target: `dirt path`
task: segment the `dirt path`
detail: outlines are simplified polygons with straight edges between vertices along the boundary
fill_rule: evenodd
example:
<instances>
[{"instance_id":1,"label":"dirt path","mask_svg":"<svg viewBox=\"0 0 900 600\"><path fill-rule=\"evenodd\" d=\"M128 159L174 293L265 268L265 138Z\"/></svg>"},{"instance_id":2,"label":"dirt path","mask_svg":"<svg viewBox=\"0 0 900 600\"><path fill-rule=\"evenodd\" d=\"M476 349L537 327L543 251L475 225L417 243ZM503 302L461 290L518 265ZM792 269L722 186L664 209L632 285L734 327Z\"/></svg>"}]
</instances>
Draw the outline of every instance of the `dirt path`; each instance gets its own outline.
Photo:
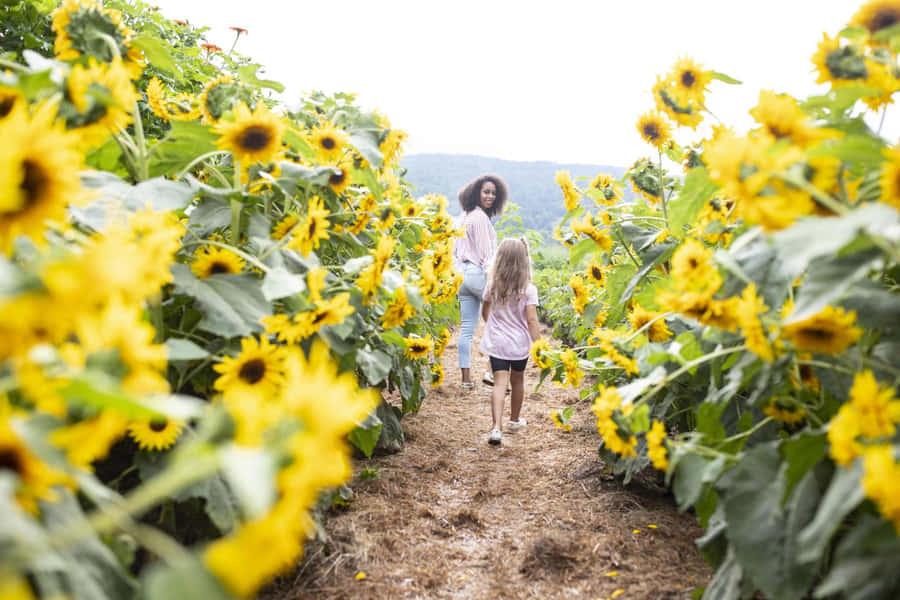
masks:
<instances>
[{"instance_id":1,"label":"dirt path","mask_svg":"<svg viewBox=\"0 0 900 600\"><path fill-rule=\"evenodd\" d=\"M470 392L461 392L453 342L443 356L447 379L427 396L419 413L403 419L408 441L402 452L358 464L352 486L357 496L349 508L327 515L327 539L307 544L307 557L296 572L279 580L266 592L266 598L445 598L450 599L555 598L688 599L693 588L708 581L710 572L695 548L694 539L702 533L691 516L679 514L662 489L633 483L627 488L605 473L596 451L599 440L587 402L578 402L577 393L548 383L532 393L540 372L530 365L526 372L525 429L514 433L505 431L501 447L488 445L490 387L480 383ZM550 410L576 403L572 432L564 433L551 423ZM479 380L486 359L475 351L473 373ZM359 477L365 468L378 472L374 480Z\"/></svg>"}]
</instances>

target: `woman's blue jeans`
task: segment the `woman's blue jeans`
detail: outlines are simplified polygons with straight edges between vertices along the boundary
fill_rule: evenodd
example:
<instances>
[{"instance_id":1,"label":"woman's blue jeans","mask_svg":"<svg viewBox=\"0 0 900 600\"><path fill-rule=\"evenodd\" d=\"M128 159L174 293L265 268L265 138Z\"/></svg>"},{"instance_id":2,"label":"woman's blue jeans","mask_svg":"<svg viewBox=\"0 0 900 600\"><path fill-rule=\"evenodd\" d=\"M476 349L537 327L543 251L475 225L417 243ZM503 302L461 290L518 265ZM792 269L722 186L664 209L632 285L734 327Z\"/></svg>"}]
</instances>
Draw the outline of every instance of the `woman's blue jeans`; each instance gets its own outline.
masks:
<instances>
[{"instance_id":1,"label":"woman's blue jeans","mask_svg":"<svg viewBox=\"0 0 900 600\"><path fill-rule=\"evenodd\" d=\"M458 297L460 306L461 322L460 333L458 341L458 362L461 369L471 368L471 348L474 332L480 316L483 293L486 281L484 271L480 266L467 262L462 266L463 282L459 288Z\"/></svg>"}]
</instances>

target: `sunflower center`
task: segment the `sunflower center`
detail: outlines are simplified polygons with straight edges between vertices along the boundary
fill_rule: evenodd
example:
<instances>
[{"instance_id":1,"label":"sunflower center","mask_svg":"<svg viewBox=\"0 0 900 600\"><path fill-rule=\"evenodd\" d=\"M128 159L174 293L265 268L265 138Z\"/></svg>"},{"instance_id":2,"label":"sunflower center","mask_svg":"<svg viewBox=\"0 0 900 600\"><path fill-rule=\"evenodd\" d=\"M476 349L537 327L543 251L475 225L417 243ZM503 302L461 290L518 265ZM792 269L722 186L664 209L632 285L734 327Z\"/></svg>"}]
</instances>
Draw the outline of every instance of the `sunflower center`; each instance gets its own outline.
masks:
<instances>
[{"instance_id":1,"label":"sunflower center","mask_svg":"<svg viewBox=\"0 0 900 600\"><path fill-rule=\"evenodd\" d=\"M591 272L594 279L598 281L602 279L603 274L601 269L597 267L593 267Z\"/></svg>"},{"instance_id":2,"label":"sunflower center","mask_svg":"<svg viewBox=\"0 0 900 600\"><path fill-rule=\"evenodd\" d=\"M342 184L346 178L346 174L343 169L339 169L338 173L333 172L329 179L329 183L336 186Z\"/></svg>"},{"instance_id":3,"label":"sunflower center","mask_svg":"<svg viewBox=\"0 0 900 600\"><path fill-rule=\"evenodd\" d=\"M658 126L652 123L650 124L646 124L643 129L645 137L651 140L656 140L660 138L660 132Z\"/></svg>"},{"instance_id":4,"label":"sunflower center","mask_svg":"<svg viewBox=\"0 0 900 600\"><path fill-rule=\"evenodd\" d=\"M239 146L244 150L257 151L264 149L270 142L272 138L271 134L268 128L257 125L251 125L242 132L239 142Z\"/></svg>"},{"instance_id":5,"label":"sunflower center","mask_svg":"<svg viewBox=\"0 0 900 600\"><path fill-rule=\"evenodd\" d=\"M691 257L693 258L688 259L688 263L691 269L696 269L699 265L699 261L695 258Z\"/></svg>"},{"instance_id":6,"label":"sunflower center","mask_svg":"<svg viewBox=\"0 0 900 600\"><path fill-rule=\"evenodd\" d=\"M210 274L223 274L232 273L229 265L223 262L218 261L213 263L212 263L209 270Z\"/></svg>"},{"instance_id":7,"label":"sunflower center","mask_svg":"<svg viewBox=\"0 0 900 600\"><path fill-rule=\"evenodd\" d=\"M266 370L266 365L264 360L258 358L250 360L243 364L239 372L239 377L248 383L252 384L256 384L265 376Z\"/></svg>"},{"instance_id":8,"label":"sunflower center","mask_svg":"<svg viewBox=\"0 0 900 600\"><path fill-rule=\"evenodd\" d=\"M16 96L12 95L0 98L0 118L6 117L12 110L15 104L16 100Z\"/></svg>"},{"instance_id":9,"label":"sunflower center","mask_svg":"<svg viewBox=\"0 0 900 600\"><path fill-rule=\"evenodd\" d=\"M687 70L682 73L681 78L682 85L687 88L691 88L694 84L696 82L696 78L693 71Z\"/></svg>"},{"instance_id":10,"label":"sunflower center","mask_svg":"<svg viewBox=\"0 0 900 600\"><path fill-rule=\"evenodd\" d=\"M900 21L900 11L891 7L883 7L882 9L875 13L867 25L868 29L873 33L892 26Z\"/></svg>"},{"instance_id":11,"label":"sunflower center","mask_svg":"<svg viewBox=\"0 0 900 600\"><path fill-rule=\"evenodd\" d=\"M154 418L149 422L149 427L152 431L157 433L161 432L165 430L168 424L167 419L163 418Z\"/></svg>"},{"instance_id":12,"label":"sunflower center","mask_svg":"<svg viewBox=\"0 0 900 600\"><path fill-rule=\"evenodd\" d=\"M318 311L315 315L313 319L313 325L316 325L323 321L327 318L329 314L329 310L321 310L323 311Z\"/></svg>"},{"instance_id":13,"label":"sunflower center","mask_svg":"<svg viewBox=\"0 0 900 600\"><path fill-rule=\"evenodd\" d=\"M7 212L22 212L30 206L39 202L46 192L49 185L49 180L45 171L41 166L30 160L26 159L22 164L23 176L20 186L24 200L21 206L16 210Z\"/></svg>"},{"instance_id":14,"label":"sunflower center","mask_svg":"<svg viewBox=\"0 0 900 600\"><path fill-rule=\"evenodd\" d=\"M314 219L309 223L308 230L308 236L311 240L313 238L317 230L317 223L315 219Z\"/></svg>"},{"instance_id":15,"label":"sunflower center","mask_svg":"<svg viewBox=\"0 0 900 600\"><path fill-rule=\"evenodd\" d=\"M323 148L327 150L332 150L337 146L336 142L333 138L326 136L321 139L320 143Z\"/></svg>"},{"instance_id":16,"label":"sunflower center","mask_svg":"<svg viewBox=\"0 0 900 600\"><path fill-rule=\"evenodd\" d=\"M824 342L828 342L834 338L834 334L831 330L823 328L808 328L803 330L804 336L818 340Z\"/></svg>"},{"instance_id":17,"label":"sunflower center","mask_svg":"<svg viewBox=\"0 0 900 600\"><path fill-rule=\"evenodd\" d=\"M12 448L0 448L0 470L5 469L21 475L24 473L24 465L21 455Z\"/></svg>"}]
</instances>

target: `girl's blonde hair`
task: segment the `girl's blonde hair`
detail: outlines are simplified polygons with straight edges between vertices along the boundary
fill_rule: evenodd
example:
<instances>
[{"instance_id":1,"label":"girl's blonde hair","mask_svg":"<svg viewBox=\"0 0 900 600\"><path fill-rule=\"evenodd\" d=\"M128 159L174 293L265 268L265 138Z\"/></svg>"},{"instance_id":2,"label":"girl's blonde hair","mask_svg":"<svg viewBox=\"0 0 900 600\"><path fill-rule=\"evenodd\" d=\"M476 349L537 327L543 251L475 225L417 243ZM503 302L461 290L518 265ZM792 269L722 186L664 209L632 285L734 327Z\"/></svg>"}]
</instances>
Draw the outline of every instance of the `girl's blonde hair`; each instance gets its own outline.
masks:
<instances>
[{"instance_id":1,"label":"girl's blonde hair","mask_svg":"<svg viewBox=\"0 0 900 600\"><path fill-rule=\"evenodd\" d=\"M527 286L531 281L531 264L527 242L525 238L506 238L500 244L494 258L491 274L491 286L490 301L495 304L503 304L520 298L525 294Z\"/></svg>"}]
</instances>

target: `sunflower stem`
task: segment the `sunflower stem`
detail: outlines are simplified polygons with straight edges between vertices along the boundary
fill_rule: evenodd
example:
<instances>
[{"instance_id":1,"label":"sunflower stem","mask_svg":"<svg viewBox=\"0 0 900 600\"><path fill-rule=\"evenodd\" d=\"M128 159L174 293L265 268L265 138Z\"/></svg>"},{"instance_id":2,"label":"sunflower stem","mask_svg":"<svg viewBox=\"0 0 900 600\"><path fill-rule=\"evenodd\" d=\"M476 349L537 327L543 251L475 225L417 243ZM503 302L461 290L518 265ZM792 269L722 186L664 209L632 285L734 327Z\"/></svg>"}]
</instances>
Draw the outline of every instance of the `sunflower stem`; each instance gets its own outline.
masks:
<instances>
[{"instance_id":1,"label":"sunflower stem","mask_svg":"<svg viewBox=\"0 0 900 600\"><path fill-rule=\"evenodd\" d=\"M238 245L240 238L241 212L242 208L242 202L238 199L230 199L231 215L231 233L230 237L231 245L236 247Z\"/></svg>"},{"instance_id":2,"label":"sunflower stem","mask_svg":"<svg viewBox=\"0 0 900 600\"><path fill-rule=\"evenodd\" d=\"M195 158L177 174L176 179L181 179L187 175L194 166L214 156L221 154L228 154L229 152L225 150L217 150L203 154L200 156Z\"/></svg>"},{"instance_id":3,"label":"sunflower stem","mask_svg":"<svg viewBox=\"0 0 900 600\"><path fill-rule=\"evenodd\" d=\"M632 253L624 239L619 231L616 231L616 236L629 257L634 263L639 270L641 266L640 263L637 259Z\"/></svg>"},{"instance_id":4,"label":"sunflower stem","mask_svg":"<svg viewBox=\"0 0 900 600\"><path fill-rule=\"evenodd\" d=\"M136 138L136 154L138 163L139 175L139 181L144 181L149 179L149 174L146 147L146 142L140 113L138 104L135 101L132 112Z\"/></svg>"},{"instance_id":5,"label":"sunflower stem","mask_svg":"<svg viewBox=\"0 0 900 600\"><path fill-rule=\"evenodd\" d=\"M700 357L687 363L672 373L668 374L647 393L641 400L642 402L649 400L657 394L660 390L682 374L704 363L716 358L737 352L743 351L747 349L746 345L742 345L718 350Z\"/></svg>"},{"instance_id":6,"label":"sunflower stem","mask_svg":"<svg viewBox=\"0 0 900 600\"><path fill-rule=\"evenodd\" d=\"M9 61L4 59L0 59L0 67L14 70L23 72L27 72L28 68L24 65L22 65L13 61Z\"/></svg>"},{"instance_id":7,"label":"sunflower stem","mask_svg":"<svg viewBox=\"0 0 900 600\"><path fill-rule=\"evenodd\" d=\"M881 115L879 124L877 132L878 135L880 135L883 127L888 107L887 103L883 108Z\"/></svg>"},{"instance_id":8,"label":"sunflower stem","mask_svg":"<svg viewBox=\"0 0 900 600\"><path fill-rule=\"evenodd\" d=\"M664 176L661 150L658 148L659 176L659 181L660 191L659 195L664 219L666 224L666 229L670 231L670 227L667 212L667 204L665 195Z\"/></svg>"}]
</instances>

